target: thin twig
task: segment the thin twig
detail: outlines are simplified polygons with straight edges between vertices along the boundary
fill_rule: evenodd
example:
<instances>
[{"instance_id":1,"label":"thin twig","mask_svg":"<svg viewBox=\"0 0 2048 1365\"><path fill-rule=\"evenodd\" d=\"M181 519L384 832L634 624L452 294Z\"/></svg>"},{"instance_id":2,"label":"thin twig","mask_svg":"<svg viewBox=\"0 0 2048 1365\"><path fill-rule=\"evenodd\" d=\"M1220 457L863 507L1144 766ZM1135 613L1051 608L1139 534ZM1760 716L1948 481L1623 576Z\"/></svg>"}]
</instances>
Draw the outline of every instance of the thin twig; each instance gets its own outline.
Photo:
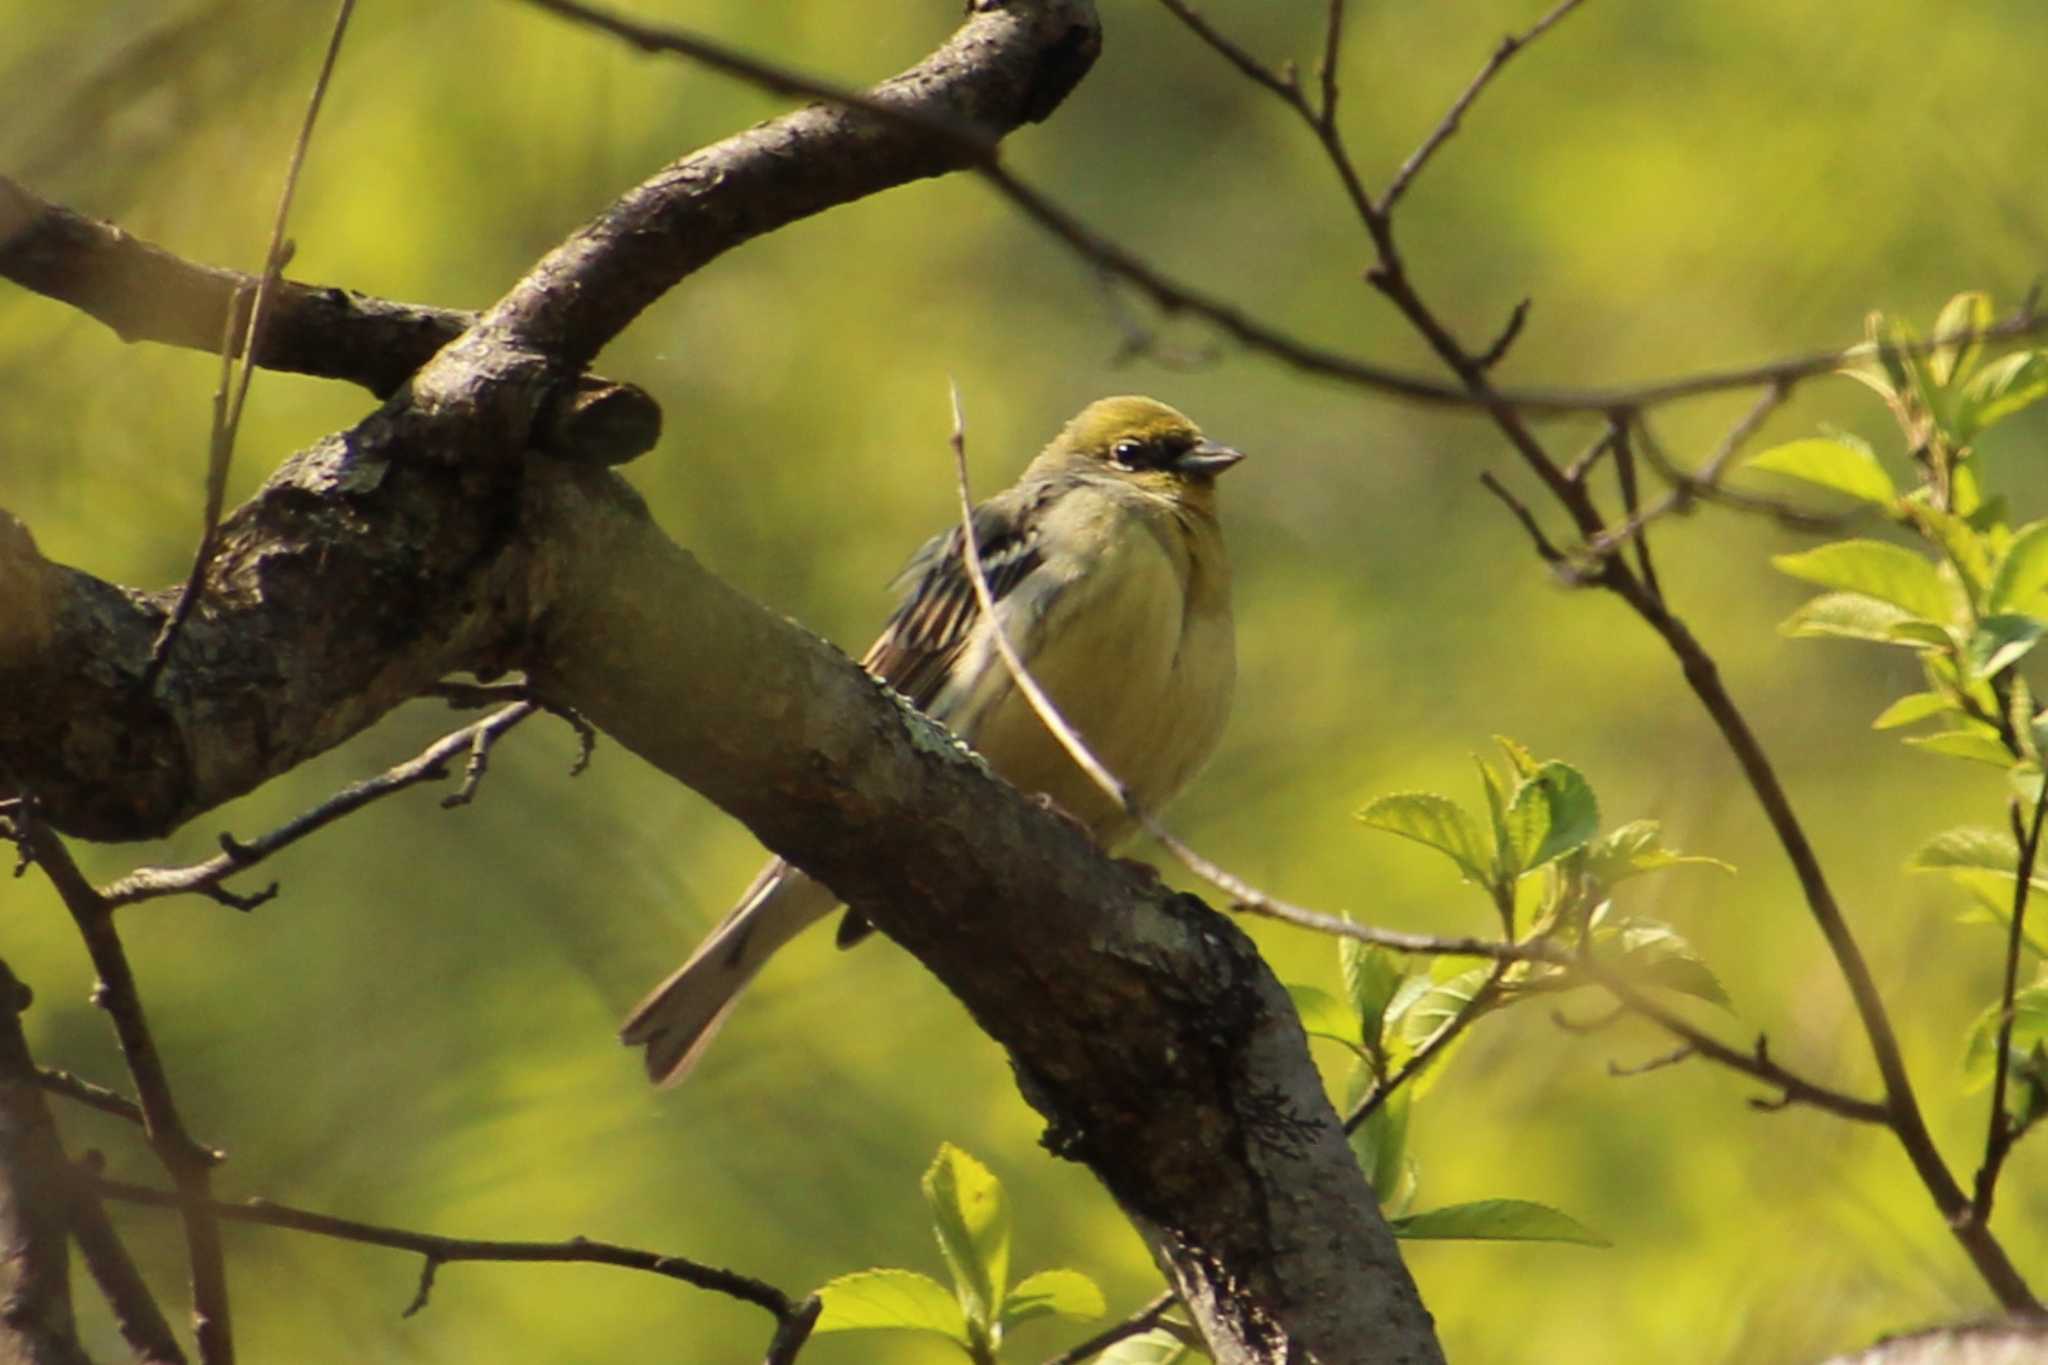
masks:
<instances>
[{"instance_id":1,"label":"thin twig","mask_svg":"<svg viewBox=\"0 0 2048 1365\"><path fill-rule=\"evenodd\" d=\"M1689 1042L1666 1053L1655 1056L1636 1064L1624 1064L1611 1059L1607 1063L1607 1074L1614 1078L1625 1078L1639 1076L1678 1065L1698 1054L1697 1051Z\"/></svg>"},{"instance_id":2,"label":"thin twig","mask_svg":"<svg viewBox=\"0 0 2048 1365\"><path fill-rule=\"evenodd\" d=\"M1640 505L1634 449L1625 423L1618 430L1612 447L1617 484L1622 500L1623 516L1633 523L1638 521ZM1632 538L1636 554L1636 567L1645 589L1653 599L1661 603L1665 599L1655 573L1645 522L1639 524Z\"/></svg>"},{"instance_id":3,"label":"thin twig","mask_svg":"<svg viewBox=\"0 0 2048 1365\"><path fill-rule=\"evenodd\" d=\"M193 1139L182 1120L146 1018L136 982L114 924L112 908L88 883L60 839L42 821L16 815L16 830L71 913L99 979L93 1000L107 1012L136 1088L150 1145L178 1188L171 1198L181 1213L191 1274L194 1330L202 1365L232 1365L234 1355L225 1264L218 1220L210 1208L211 1169L221 1156Z\"/></svg>"},{"instance_id":4,"label":"thin twig","mask_svg":"<svg viewBox=\"0 0 2048 1365\"><path fill-rule=\"evenodd\" d=\"M2032 878L2040 849L2044 817L2048 812L2048 782L2044 782L2034 801L2030 819L2023 825L2016 800L2010 815L2019 850L2001 989L2001 1005L1984 1155L1976 1175L1969 1217L1977 1225L1989 1223L1999 1174L2017 1136L2018 1126L2007 1110L2012 1038L2016 1022L2015 1000L2019 965L2025 940L2024 926Z\"/></svg>"},{"instance_id":5,"label":"thin twig","mask_svg":"<svg viewBox=\"0 0 2048 1365\"><path fill-rule=\"evenodd\" d=\"M1582 0L1564 0L1523 34L1504 36L1484 65L1454 102L1438 125L1403 163L1377 202L1378 212L1389 213L1437 151L1458 131L1463 119L1483 91L1520 50L1540 37L1579 5Z\"/></svg>"},{"instance_id":6,"label":"thin twig","mask_svg":"<svg viewBox=\"0 0 2048 1365\"><path fill-rule=\"evenodd\" d=\"M200 592L217 543L229 469L246 398L256 369L256 344L292 250L285 233L290 211L317 117L326 94L355 2L340 0L329 39L285 173L264 264L239 350L239 370L230 400L223 403L217 394L210 438L203 530L188 579L157 637L137 689L147 696L153 689ZM239 306L228 309L229 340L223 347L223 369L234 363L237 352L232 336Z\"/></svg>"},{"instance_id":7,"label":"thin twig","mask_svg":"<svg viewBox=\"0 0 2048 1365\"><path fill-rule=\"evenodd\" d=\"M1504 327L1493 343L1478 358L1478 363L1482 369L1491 370L1499 365L1520 335L1526 323L1533 302L1530 298L1524 297L1515 304Z\"/></svg>"},{"instance_id":8,"label":"thin twig","mask_svg":"<svg viewBox=\"0 0 2048 1365\"><path fill-rule=\"evenodd\" d=\"M237 1203L213 1200L206 1205L213 1216L224 1221L265 1226L415 1253L441 1264L469 1261L600 1264L652 1273L757 1306L782 1320L795 1309L787 1294L768 1283L740 1273L677 1256L578 1237L552 1242L454 1238L354 1220L260 1200ZM101 1196L117 1201L164 1208L181 1207L177 1193L148 1186L100 1177L92 1185Z\"/></svg>"},{"instance_id":9,"label":"thin twig","mask_svg":"<svg viewBox=\"0 0 2048 1365\"><path fill-rule=\"evenodd\" d=\"M143 1110L135 1101L117 1092L60 1069L39 1066L37 1070L38 1084L48 1092L64 1096L88 1107L139 1124L144 1121Z\"/></svg>"},{"instance_id":10,"label":"thin twig","mask_svg":"<svg viewBox=\"0 0 2048 1365\"><path fill-rule=\"evenodd\" d=\"M1511 492L1491 471L1482 471L1480 478L1482 485L1507 507L1529 536L1536 552L1545 562L1554 565L1563 564L1565 557L1548 538L1535 518L1531 509Z\"/></svg>"},{"instance_id":11,"label":"thin twig","mask_svg":"<svg viewBox=\"0 0 2048 1365\"><path fill-rule=\"evenodd\" d=\"M417 756L377 776L351 784L318 805L264 835L246 843L221 834L222 853L200 863L174 868L144 867L127 874L98 892L109 909L172 895L197 893L238 909L248 909L276 896L276 883L250 896L232 892L222 885L225 879L260 863L273 854L373 802L415 785L447 778L449 762L467 750L472 764L457 795L467 801L483 772L476 756L540 708L537 702L520 701L436 741Z\"/></svg>"},{"instance_id":12,"label":"thin twig","mask_svg":"<svg viewBox=\"0 0 2048 1365\"><path fill-rule=\"evenodd\" d=\"M1500 994L1500 985L1510 963L1497 960L1487 978L1460 1010L1433 1033L1392 1076L1373 1088L1342 1121L1346 1134L1354 1133L1399 1090L1417 1077L1455 1042L1469 1026L1494 1005Z\"/></svg>"},{"instance_id":13,"label":"thin twig","mask_svg":"<svg viewBox=\"0 0 2048 1365\"><path fill-rule=\"evenodd\" d=\"M780 1318L763 1361L763 1365L791 1365L812 1334L823 1308L822 1299L815 1293L808 1296Z\"/></svg>"},{"instance_id":14,"label":"thin twig","mask_svg":"<svg viewBox=\"0 0 2048 1365\"><path fill-rule=\"evenodd\" d=\"M1162 4L1194 35L1209 46L1249 79L1267 89L1283 100L1292 103L1300 98L1299 86L1284 79L1214 27L1206 18L1182 0L1161 0Z\"/></svg>"},{"instance_id":15,"label":"thin twig","mask_svg":"<svg viewBox=\"0 0 2048 1365\"><path fill-rule=\"evenodd\" d=\"M1079 1365L1122 1341L1152 1330L1163 1316L1180 1300L1171 1290L1164 1292L1122 1321L1096 1334L1057 1356L1049 1358L1042 1365Z\"/></svg>"}]
</instances>

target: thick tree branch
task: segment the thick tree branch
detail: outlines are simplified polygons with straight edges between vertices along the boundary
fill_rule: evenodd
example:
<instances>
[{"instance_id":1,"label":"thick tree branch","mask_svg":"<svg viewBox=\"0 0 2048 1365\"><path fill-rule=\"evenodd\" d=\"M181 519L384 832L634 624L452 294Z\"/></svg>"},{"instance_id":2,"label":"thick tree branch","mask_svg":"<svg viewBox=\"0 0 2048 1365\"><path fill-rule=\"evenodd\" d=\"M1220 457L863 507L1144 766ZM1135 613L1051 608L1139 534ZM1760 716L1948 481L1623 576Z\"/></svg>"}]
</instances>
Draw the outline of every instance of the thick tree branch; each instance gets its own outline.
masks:
<instances>
[{"instance_id":1,"label":"thick tree branch","mask_svg":"<svg viewBox=\"0 0 2048 1365\"><path fill-rule=\"evenodd\" d=\"M1250 944L1229 922L1104 858L1074 829L998 783L935 726L833 651L724 587L661 536L621 484L557 467L530 473L529 529L552 600L539 603L529 667L549 694L568 700L616 740L718 802L860 909L934 971L1010 1054L1026 1097L1049 1119L1048 1146L1093 1168L1131 1216L1222 1359L1421 1360L1437 1358L1429 1323L1310 1062L1293 1008ZM1199 1143L1158 1143L1159 1132L1202 1133ZM748 659L744 670L705 660Z\"/></svg>"}]
</instances>

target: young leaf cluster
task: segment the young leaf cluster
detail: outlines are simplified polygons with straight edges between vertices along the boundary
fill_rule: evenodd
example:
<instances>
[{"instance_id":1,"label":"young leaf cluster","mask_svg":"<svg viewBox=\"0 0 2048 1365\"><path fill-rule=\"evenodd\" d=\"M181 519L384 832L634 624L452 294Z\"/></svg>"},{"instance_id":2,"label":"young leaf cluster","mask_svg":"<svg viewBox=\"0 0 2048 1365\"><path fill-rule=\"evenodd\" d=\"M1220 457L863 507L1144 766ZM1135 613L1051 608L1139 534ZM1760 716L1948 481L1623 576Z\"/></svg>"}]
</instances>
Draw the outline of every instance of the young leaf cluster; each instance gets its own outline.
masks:
<instances>
[{"instance_id":1,"label":"young leaf cluster","mask_svg":"<svg viewBox=\"0 0 2048 1365\"><path fill-rule=\"evenodd\" d=\"M1501 739L1505 765L1478 764L1485 806L1478 814L1437 793L1404 793L1377 798L1359 813L1364 823L1433 848L1486 895L1511 940L1548 939L1654 987L1725 1006L1728 999L1713 974L1672 927L1616 909L1612 889L1637 875L1680 864L1726 865L1664 847L1656 821L1638 820L1601 834L1598 799L1581 772L1561 761L1539 761L1518 743ZM1587 984L1579 970L1559 963L1521 962L1462 968L1447 958L1412 970L1384 949L1347 938L1338 941L1342 996L1306 984L1289 987L1308 1033L1340 1042L1355 1054L1348 1099L1369 1112L1352 1134L1352 1145L1399 1237L1531 1240L1606 1245L1606 1241L1557 1209L1525 1200L1492 1199L1413 1212L1418 1168L1407 1147L1408 1118L1474 1019L1533 996L1571 990Z\"/></svg>"},{"instance_id":2,"label":"young leaf cluster","mask_svg":"<svg viewBox=\"0 0 2048 1365\"><path fill-rule=\"evenodd\" d=\"M931 1333L955 1344L975 1365L993 1365L1009 1332L1024 1323L1055 1316L1084 1321L1101 1317L1107 1309L1101 1291L1084 1273L1062 1267L1040 1271L1011 1284L1009 1277L1011 1218L1003 1186L985 1166L951 1144L943 1144L920 1183L953 1287L920 1272L897 1268L874 1269L834 1278L817 1292L823 1306L814 1331L907 1330Z\"/></svg>"},{"instance_id":3,"label":"young leaf cluster","mask_svg":"<svg viewBox=\"0 0 2048 1365\"><path fill-rule=\"evenodd\" d=\"M2028 890L2047 886L2021 837L2043 798L2043 751L2048 748L2048 710L2040 709L2024 669L2048 630L2048 519L2013 525L2002 497L1985 493L1973 447L1987 429L2048 396L2048 351L2023 348L1987 361L1980 335L1993 318L1988 295L1966 292L1949 301L1934 326L1934 344L1926 347L1907 324L1872 315L1869 356L1846 372L1879 394L1902 431L1917 477L1902 491L1867 444L1843 435L1801 439L1762 452L1750 466L1854 497L1900 528L1917 547L1871 538L1849 539L1773 559L1779 570L1827 590L1799 607L1780 627L1789 636L1846 638L1911 649L1919 659L1926 686L1893 701L1872 722L1877 729L1931 726L1905 741L1928 752L1994 765L2008 775L2013 833L1964 826L1934 835L1908 862L1909 869L1943 875L1973 898L1975 915L2004 927L2013 953L2033 956L2039 976L2011 997L2006 1130L2015 1138L2048 1112L2048 969L2041 969L2044 943L2021 922ZM1993 1080L2007 1009L2003 996L1980 1015L1967 1035L1963 1081L1972 1090Z\"/></svg>"}]
</instances>

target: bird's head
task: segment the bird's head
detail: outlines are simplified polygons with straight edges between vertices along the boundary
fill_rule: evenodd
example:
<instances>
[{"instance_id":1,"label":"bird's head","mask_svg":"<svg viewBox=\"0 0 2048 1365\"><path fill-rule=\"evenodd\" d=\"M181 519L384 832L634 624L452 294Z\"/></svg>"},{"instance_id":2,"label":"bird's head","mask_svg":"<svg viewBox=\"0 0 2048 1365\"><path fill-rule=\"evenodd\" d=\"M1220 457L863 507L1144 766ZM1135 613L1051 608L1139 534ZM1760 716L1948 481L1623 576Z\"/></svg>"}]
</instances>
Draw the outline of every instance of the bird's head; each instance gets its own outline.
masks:
<instances>
[{"instance_id":1,"label":"bird's head","mask_svg":"<svg viewBox=\"0 0 2048 1365\"><path fill-rule=\"evenodd\" d=\"M1240 452L1207 440L1190 419L1172 407L1147 397L1126 395L1101 399L1089 405L1070 421L1048 447L1042 459L1070 467L1076 465L1120 478L1159 494L1178 498L1206 495L1215 478L1244 458Z\"/></svg>"}]
</instances>

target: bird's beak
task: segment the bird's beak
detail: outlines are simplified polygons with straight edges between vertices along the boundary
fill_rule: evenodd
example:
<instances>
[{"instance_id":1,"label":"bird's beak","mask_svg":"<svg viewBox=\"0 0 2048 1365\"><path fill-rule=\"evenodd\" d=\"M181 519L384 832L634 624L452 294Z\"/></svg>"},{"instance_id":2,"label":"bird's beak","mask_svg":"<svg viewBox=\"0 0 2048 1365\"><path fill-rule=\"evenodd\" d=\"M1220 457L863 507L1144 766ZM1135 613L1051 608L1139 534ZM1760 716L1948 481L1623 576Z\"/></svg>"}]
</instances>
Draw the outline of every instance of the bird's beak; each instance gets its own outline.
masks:
<instances>
[{"instance_id":1,"label":"bird's beak","mask_svg":"<svg viewBox=\"0 0 2048 1365\"><path fill-rule=\"evenodd\" d=\"M1175 469L1182 474L1207 478L1213 478L1240 462L1246 457L1237 450L1205 440L1192 447L1173 461Z\"/></svg>"}]
</instances>

